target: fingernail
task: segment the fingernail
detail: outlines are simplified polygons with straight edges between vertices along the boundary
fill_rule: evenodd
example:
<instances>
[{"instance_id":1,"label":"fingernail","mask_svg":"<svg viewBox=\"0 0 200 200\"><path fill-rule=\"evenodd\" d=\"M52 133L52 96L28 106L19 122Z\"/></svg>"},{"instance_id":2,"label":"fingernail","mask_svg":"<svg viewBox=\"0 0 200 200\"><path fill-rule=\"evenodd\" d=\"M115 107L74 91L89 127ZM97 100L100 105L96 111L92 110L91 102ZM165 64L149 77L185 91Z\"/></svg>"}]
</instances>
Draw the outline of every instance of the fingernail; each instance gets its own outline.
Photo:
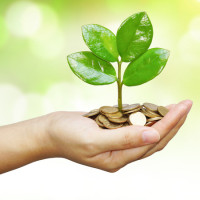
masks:
<instances>
[{"instance_id":1,"label":"fingernail","mask_svg":"<svg viewBox=\"0 0 200 200\"><path fill-rule=\"evenodd\" d=\"M147 144L158 142L160 140L160 136L158 132L156 130L153 130L149 131L144 131L142 134L143 142Z\"/></svg>"}]
</instances>

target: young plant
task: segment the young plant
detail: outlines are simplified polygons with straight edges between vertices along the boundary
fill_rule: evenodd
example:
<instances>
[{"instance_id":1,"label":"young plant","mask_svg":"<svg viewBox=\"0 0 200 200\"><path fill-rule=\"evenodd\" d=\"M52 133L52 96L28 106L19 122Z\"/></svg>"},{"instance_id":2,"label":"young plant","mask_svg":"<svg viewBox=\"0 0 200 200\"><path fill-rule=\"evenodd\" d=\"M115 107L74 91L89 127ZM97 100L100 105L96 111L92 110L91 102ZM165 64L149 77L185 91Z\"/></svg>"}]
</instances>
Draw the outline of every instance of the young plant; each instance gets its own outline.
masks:
<instances>
[{"instance_id":1,"label":"young plant","mask_svg":"<svg viewBox=\"0 0 200 200\"><path fill-rule=\"evenodd\" d=\"M116 35L108 29L102 26L95 24L91 24L82 26L82 34L85 42L91 51L84 51L71 54L67 57L69 65L74 74L87 83L94 85L105 85L117 82L118 90L118 107L121 112L122 106L122 85L131 86L138 86L151 80L161 73L167 62L169 55L169 51L161 48L153 48L149 49L153 36L153 28L150 20L146 12L139 12L126 19L120 26ZM130 62L125 71L122 79L121 72L122 62ZM117 76L115 70L111 63L112 62L118 62L118 71Z\"/></svg>"}]
</instances>

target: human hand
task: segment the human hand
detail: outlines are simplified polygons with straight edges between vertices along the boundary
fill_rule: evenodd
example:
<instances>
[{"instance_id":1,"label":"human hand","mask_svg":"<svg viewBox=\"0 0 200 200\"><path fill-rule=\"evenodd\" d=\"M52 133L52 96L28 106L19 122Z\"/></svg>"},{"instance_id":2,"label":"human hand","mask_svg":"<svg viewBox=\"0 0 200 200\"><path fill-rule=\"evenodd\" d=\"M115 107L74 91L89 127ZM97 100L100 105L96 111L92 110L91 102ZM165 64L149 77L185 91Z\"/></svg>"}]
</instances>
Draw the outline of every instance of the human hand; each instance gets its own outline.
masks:
<instances>
[{"instance_id":1,"label":"human hand","mask_svg":"<svg viewBox=\"0 0 200 200\"><path fill-rule=\"evenodd\" d=\"M151 127L139 126L130 126L112 130L100 129L94 120L81 116L85 113L77 112L56 112L49 115L48 135L47 136L49 145L48 154L49 157L63 157L69 159L78 163L101 169L110 172L114 172L131 162L147 157L164 148L169 141L173 138L183 124L192 106L192 102L188 100L169 106L170 111L164 118Z\"/></svg>"}]
</instances>

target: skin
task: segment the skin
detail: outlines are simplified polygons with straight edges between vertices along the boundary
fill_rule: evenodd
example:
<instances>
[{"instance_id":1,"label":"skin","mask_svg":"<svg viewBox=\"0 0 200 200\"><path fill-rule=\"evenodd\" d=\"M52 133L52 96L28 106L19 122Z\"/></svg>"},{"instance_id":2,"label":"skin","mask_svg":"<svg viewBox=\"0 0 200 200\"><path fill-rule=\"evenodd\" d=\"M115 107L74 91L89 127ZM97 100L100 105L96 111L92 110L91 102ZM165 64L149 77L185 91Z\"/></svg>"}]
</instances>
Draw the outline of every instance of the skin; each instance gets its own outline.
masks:
<instances>
[{"instance_id":1,"label":"skin","mask_svg":"<svg viewBox=\"0 0 200 200\"><path fill-rule=\"evenodd\" d=\"M164 148L167 144L177 133L183 124L192 106L192 102L188 99L177 104L171 105L168 107L170 111L164 118L151 127L137 126L130 126L112 130L100 129L94 121L88 118L83 117L84 112L57 112L26 121L10 125L0 127L0 173L4 173L33 162L39 160L56 157L60 157L68 159L78 163L96 168L110 172L115 172L129 163L145 158Z\"/></svg>"}]
</instances>

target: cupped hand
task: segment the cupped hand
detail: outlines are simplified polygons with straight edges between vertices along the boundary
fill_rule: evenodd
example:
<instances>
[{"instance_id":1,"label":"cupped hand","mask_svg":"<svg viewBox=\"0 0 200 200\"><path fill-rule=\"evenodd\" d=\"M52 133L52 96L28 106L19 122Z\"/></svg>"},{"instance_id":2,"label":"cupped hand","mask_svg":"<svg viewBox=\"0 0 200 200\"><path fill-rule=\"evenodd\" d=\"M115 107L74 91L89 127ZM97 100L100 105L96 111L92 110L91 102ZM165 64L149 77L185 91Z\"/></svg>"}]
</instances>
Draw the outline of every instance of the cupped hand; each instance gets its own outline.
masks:
<instances>
[{"instance_id":1,"label":"cupped hand","mask_svg":"<svg viewBox=\"0 0 200 200\"><path fill-rule=\"evenodd\" d=\"M49 142L51 147L49 151L51 152L52 156L57 156L66 158L81 164L101 169L110 172L115 172L129 163L149 156L158 151L162 150L167 144L176 134L183 124L192 106L192 102L190 100L186 100L179 103L168 106L169 110L168 114L161 120L151 127L141 126L129 126L111 130L99 128L95 121L91 119L81 116L85 113L77 112L56 112L49 115L50 121L48 129L48 134Z\"/></svg>"}]
</instances>

